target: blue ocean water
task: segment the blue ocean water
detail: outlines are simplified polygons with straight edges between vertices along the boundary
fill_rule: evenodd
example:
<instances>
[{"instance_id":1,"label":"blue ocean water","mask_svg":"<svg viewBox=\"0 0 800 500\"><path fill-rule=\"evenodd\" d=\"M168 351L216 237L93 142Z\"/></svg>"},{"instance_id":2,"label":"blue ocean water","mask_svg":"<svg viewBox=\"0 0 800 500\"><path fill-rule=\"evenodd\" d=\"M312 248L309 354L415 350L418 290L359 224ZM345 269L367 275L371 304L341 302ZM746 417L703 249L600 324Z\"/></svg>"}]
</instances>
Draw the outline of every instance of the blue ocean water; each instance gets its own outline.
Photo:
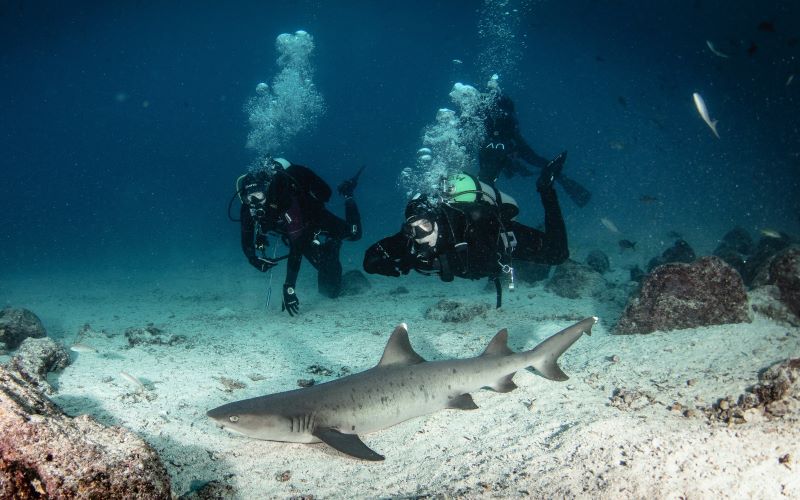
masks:
<instances>
[{"instance_id":1,"label":"blue ocean water","mask_svg":"<svg viewBox=\"0 0 800 500\"><path fill-rule=\"evenodd\" d=\"M708 253L727 230L739 224L755 234L765 227L797 235L800 140L798 121L800 5L794 2L737 2L701 0L671 2L595 1L255 2L52 2L19 0L0 3L0 167L1 273L7 276L52 273L65 270L132 272L213 260L242 264L238 225L227 220L226 209L237 176L252 162L255 154L244 146L250 128L243 107L260 81L270 82L277 71L275 41L279 34L305 30L314 37L313 78L327 109L318 122L286 146L286 157L316 169L332 186L367 164L357 196L364 218L364 239L342 249L356 268L366 246L399 228L405 195L396 182L402 169L413 164L423 128L434 120L437 109L451 105L448 94L456 81L482 88L493 72L480 58L494 58L505 90L515 99L524 137L543 157L569 150L566 172L593 191L592 203L581 209L561 196L573 254L579 257L592 248L616 249L616 239L599 221L607 217L650 258L671 242L665 233L677 230L702 253ZM530 180L501 181L499 186L522 203L522 220L537 225L543 217ZM691 98L695 91L703 96L720 130L718 140L698 115ZM513 38L485 31L488 18L515 29ZM341 200L334 198L330 209L343 215ZM709 42L728 58L711 53Z\"/></svg>"}]
</instances>

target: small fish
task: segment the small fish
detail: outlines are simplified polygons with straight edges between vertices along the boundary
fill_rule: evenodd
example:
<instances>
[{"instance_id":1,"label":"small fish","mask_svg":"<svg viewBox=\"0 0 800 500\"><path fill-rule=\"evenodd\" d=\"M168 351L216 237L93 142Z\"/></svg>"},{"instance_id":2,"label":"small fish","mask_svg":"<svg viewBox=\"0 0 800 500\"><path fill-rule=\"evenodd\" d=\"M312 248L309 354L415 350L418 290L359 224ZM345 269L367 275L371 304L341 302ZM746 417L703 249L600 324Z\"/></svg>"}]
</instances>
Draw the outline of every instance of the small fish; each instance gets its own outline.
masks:
<instances>
[{"instance_id":1,"label":"small fish","mask_svg":"<svg viewBox=\"0 0 800 500\"><path fill-rule=\"evenodd\" d=\"M640 196L639 201L643 203L648 204L654 203L659 201L659 198L655 196L645 194L645 195Z\"/></svg>"},{"instance_id":2,"label":"small fish","mask_svg":"<svg viewBox=\"0 0 800 500\"><path fill-rule=\"evenodd\" d=\"M619 234L620 232L616 225L609 219L604 217L600 219L600 221L604 227L605 227L611 232L615 234Z\"/></svg>"},{"instance_id":3,"label":"small fish","mask_svg":"<svg viewBox=\"0 0 800 500\"><path fill-rule=\"evenodd\" d=\"M626 239L622 239L618 241L618 243L621 250L621 251L628 250L635 250L635 247L636 243Z\"/></svg>"},{"instance_id":4,"label":"small fish","mask_svg":"<svg viewBox=\"0 0 800 500\"><path fill-rule=\"evenodd\" d=\"M701 117L709 127L717 138L719 139L720 137L717 131L717 120L711 120L708 110L704 101L700 94L695 92L693 95L693 99L698 112Z\"/></svg>"},{"instance_id":5,"label":"small fish","mask_svg":"<svg viewBox=\"0 0 800 500\"><path fill-rule=\"evenodd\" d=\"M667 237L671 238L672 239L682 239L683 235L679 232L674 230L670 230L672 231L667 232Z\"/></svg>"},{"instance_id":6,"label":"small fish","mask_svg":"<svg viewBox=\"0 0 800 500\"><path fill-rule=\"evenodd\" d=\"M778 231L770 228L764 228L759 231L762 236L769 238L777 239L781 239L784 237Z\"/></svg>"},{"instance_id":7,"label":"small fish","mask_svg":"<svg viewBox=\"0 0 800 500\"><path fill-rule=\"evenodd\" d=\"M729 58L729 56L723 53L716 49L711 41L707 40L706 39L706 43L711 52L716 55L723 58Z\"/></svg>"},{"instance_id":8,"label":"small fish","mask_svg":"<svg viewBox=\"0 0 800 500\"><path fill-rule=\"evenodd\" d=\"M774 23L771 21L763 21L758 24L757 29L760 31L765 32L774 33L775 31Z\"/></svg>"},{"instance_id":9,"label":"small fish","mask_svg":"<svg viewBox=\"0 0 800 500\"><path fill-rule=\"evenodd\" d=\"M752 57L753 56L754 56L758 49L758 45L751 41L751 43L747 50L748 55Z\"/></svg>"},{"instance_id":10,"label":"small fish","mask_svg":"<svg viewBox=\"0 0 800 500\"><path fill-rule=\"evenodd\" d=\"M120 376L138 387L139 389L144 390L146 389L145 385L137 378L130 374L124 371L120 371Z\"/></svg>"},{"instance_id":11,"label":"small fish","mask_svg":"<svg viewBox=\"0 0 800 500\"><path fill-rule=\"evenodd\" d=\"M791 84L794 78L794 74L791 74L788 78L785 84L787 87Z\"/></svg>"},{"instance_id":12,"label":"small fish","mask_svg":"<svg viewBox=\"0 0 800 500\"><path fill-rule=\"evenodd\" d=\"M79 343L74 343L70 348L71 351L79 353L97 353L97 350L94 348L85 344Z\"/></svg>"},{"instance_id":13,"label":"small fish","mask_svg":"<svg viewBox=\"0 0 800 500\"><path fill-rule=\"evenodd\" d=\"M618 103L623 107L627 107L627 101L624 96L618 96L617 99Z\"/></svg>"},{"instance_id":14,"label":"small fish","mask_svg":"<svg viewBox=\"0 0 800 500\"><path fill-rule=\"evenodd\" d=\"M453 59L452 62L457 65L463 64L463 61L459 59Z\"/></svg>"}]
</instances>

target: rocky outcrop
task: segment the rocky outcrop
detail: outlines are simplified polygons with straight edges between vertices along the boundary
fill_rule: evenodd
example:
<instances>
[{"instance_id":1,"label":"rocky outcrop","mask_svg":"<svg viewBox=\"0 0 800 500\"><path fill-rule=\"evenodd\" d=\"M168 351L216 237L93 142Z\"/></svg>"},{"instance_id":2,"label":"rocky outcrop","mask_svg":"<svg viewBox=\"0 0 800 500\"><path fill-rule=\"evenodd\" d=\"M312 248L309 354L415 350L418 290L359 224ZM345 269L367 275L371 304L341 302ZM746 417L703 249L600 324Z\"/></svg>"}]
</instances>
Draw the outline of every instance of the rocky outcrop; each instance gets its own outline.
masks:
<instances>
[{"instance_id":1,"label":"rocky outcrop","mask_svg":"<svg viewBox=\"0 0 800 500\"><path fill-rule=\"evenodd\" d=\"M610 268L610 264L608 256L603 252L599 250L592 250L588 255L586 261L586 265L593 270L601 274L606 273Z\"/></svg>"},{"instance_id":2,"label":"rocky outcrop","mask_svg":"<svg viewBox=\"0 0 800 500\"><path fill-rule=\"evenodd\" d=\"M117 427L106 428L88 416L68 417L34 387L13 371L0 366L0 498L89 498L170 499L170 483L168 475L156 452L145 442L127 430Z\"/></svg>"},{"instance_id":3,"label":"rocky outcrop","mask_svg":"<svg viewBox=\"0 0 800 500\"><path fill-rule=\"evenodd\" d=\"M457 323L470 321L474 318L485 314L492 308L487 304L466 304L455 301L443 299L433 306L427 309L425 314L425 318L445 322L455 322Z\"/></svg>"},{"instance_id":4,"label":"rocky outcrop","mask_svg":"<svg viewBox=\"0 0 800 500\"><path fill-rule=\"evenodd\" d=\"M20 345L25 338L40 338L46 336L46 331L39 318L32 312L23 308L5 308L0 311L0 351L15 349Z\"/></svg>"},{"instance_id":5,"label":"rocky outcrop","mask_svg":"<svg viewBox=\"0 0 800 500\"><path fill-rule=\"evenodd\" d=\"M53 390L47 381L47 373L64 369L70 364L69 355L65 348L49 338L27 338L22 343L11 361L10 366L16 371L27 381L31 383L47 394L51 394Z\"/></svg>"},{"instance_id":6,"label":"rocky outcrop","mask_svg":"<svg viewBox=\"0 0 800 500\"><path fill-rule=\"evenodd\" d=\"M669 263L692 263L696 258L696 254L689 244L684 239L677 239L673 245L665 250L660 257L655 257L648 262L647 269L648 273L657 267Z\"/></svg>"},{"instance_id":7,"label":"rocky outcrop","mask_svg":"<svg viewBox=\"0 0 800 500\"><path fill-rule=\"evenodd\" d=\"M340 296L349 296L360 295L368 292L371 288L371 284L362 272L358 270L352 270L343 274L342 277Z\"/></svg>"},{"instance_id":8,"label":"rocky outcrop","mask_svg":"<svg viewBox=\"0 0 800 500\"><path fill-rule=\"evenodd\" d=\"M561 297L574 299L599 295L606 289L606 283L601 274L587 266L571 260L569 260L557 267L552 277L545 286L547 290L551 291Z\"/></svg>"},{"instance_id":9,"label":"rocky outcrop","mask_svg":"<svg viewBox=\"0 0 800 500\"><path fill-rule=\"evenodd\" d=\"M787 418L800 419L800 358L793 358L773 365L759 375L759 383L740 396L737 401L727 398L721 399L704 411L708 419L721 421L729 424L759 421L764 419Z\"/></svg>"},{"instance_id":10,"label":"rocky outcrop","mask_svg":"<svg viewBox=\"0 0 800 500\"><path fill-rule=\"evenodd\" d=\"M638 294L630 299L614 331L619 334L648 333L658 330L673 330L720 324L749 322L746 293L741 277L733 268L717 257L705 257L691 264L668 264L655 268L644 280Z\"/></svg>"},{"instance_id":11,"label":"rocky outcrop","mask_svg":"<svg viewBox=\"0 0 800 500\"><path fill-rule=\"evenodd\" d=\"M800 317L800 247L792 247L778 254L772 261L769 269L770 281L774 281L779 291L779 297L782 303L796 316Z\"/></svg>"}]
</instances>

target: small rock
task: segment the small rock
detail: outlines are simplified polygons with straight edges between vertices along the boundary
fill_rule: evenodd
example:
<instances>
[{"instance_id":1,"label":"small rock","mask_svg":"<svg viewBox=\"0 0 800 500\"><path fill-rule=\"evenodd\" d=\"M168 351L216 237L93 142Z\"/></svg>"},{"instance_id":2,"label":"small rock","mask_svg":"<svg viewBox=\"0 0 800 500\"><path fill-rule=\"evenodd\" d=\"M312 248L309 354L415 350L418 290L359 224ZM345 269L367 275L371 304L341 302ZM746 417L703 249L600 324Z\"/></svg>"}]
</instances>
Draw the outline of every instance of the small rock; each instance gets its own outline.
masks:
<instances>
[{"instance_id":1,"label":"small rock","mask_svg":"<svg viewBox=\"0 0 800 500\"><path fill-rule=\"evenodd\" d=\"M728 410L730 407L730 403L726 400L721 400L718 405L721 410Z\"/></svg>"},{"instance_id":2,"label":"small rock","mask_svg":"<svg viewBox=\"0 0 800 500\"><path fill-rule=\"evenodd\" d=\"M287 470L277 473L276 476L276 480L280 482L285 482L290 480L291 478L291 471Z\"/></svg>"},{"instance_id":3,"label":"small rock","mask_svg":"<svg viewBox=\"0 0 800 500\"><path fill-rule=\"evenodd\" d=\"M618 355L614 355L610 357L610 361L613 363L617 363L620 361L620 357Z\"/></svg>"},{"instance_id":4,"label":"small rock","mask_svg":"<svg viewBox=\"0 0 800 500\"><path fill-rule=\"evenodd\" d=\"M426 311L425 318L446 322L467 322L478 316L485 314L492 308L486 304L466 304L451 300L443 299Z\"/></svg>"},{"instance_id":5,"label":"small rock","mask_svg":"<svg viewBox=\"0 0 800 500\"><path fill-rule=\"evenodd\" d=\"M694 386L696 383L696 379L690 379L686 381L687 386Z\"/></svg>"},{"instance_id":6,"label":"small rock","mask_svg":"<svg viewBox=\"0 0 800 500\"><path fill-rule=\"evenodd\" d=\"M51 395L54 391L47 381L47 373L62 370L70 364L70 357L65 348L49 338L36 338L28 337L21 344L16 354L12 359L10 365L16 371L26 380L37 386L46 393Z\"/></svg>"},{"instance_id":7,"label":"small rock","mask_svg":"<svg viewBox=\"0 0 800 500\"><path fill-rule=\"evenodd\" d=\"M314 385L316 380L312 379L298 379L297 381L297 385L304 388L310 387Z\"/></svg>"},{"instance_id":8,"label":"small rock","mask_svg":"<svg viewBox=\"0 0 800 500\"><path fill-rule=\"evenodd\" d=\"M588 267L601 274L606 273L610 269L610 265L608 256L603 252L599 250L592 250L588 255L586 260L586 264Z\"/></svg>"}]
</instances>

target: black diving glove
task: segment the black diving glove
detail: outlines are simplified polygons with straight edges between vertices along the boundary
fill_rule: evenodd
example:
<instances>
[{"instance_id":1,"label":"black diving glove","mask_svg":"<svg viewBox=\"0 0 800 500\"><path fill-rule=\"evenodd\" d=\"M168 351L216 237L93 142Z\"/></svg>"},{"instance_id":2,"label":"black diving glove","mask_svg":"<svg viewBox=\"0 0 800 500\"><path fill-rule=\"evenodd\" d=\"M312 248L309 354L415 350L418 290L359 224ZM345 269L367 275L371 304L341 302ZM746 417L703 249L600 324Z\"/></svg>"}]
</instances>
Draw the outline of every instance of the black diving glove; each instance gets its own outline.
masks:
<instances>
[{"instance_id":1,"label":"black diving glove","mask_svg":"<svg viewBox=\"0 0 800 500\"><path fill-rule=\"evenodd\" d=\"M366 166L362 166L353 177L347 179L338 185L337 189L340 194L341 195L346 198L351 198L358 183L358 180L365 167Z\"/></svg>"},{"instance_id":2,"label":"black diving glove","mask_svg":"<svg viewBox=\"0 0 800 500\"><path fill-rule=\"evenodd\" d=\"M299 314L299 300L296 295L294 287L284 283L283 288L283 300L282 304L281 311L287 311L291 317L295 315L295 314Z\"/></svg>"},{"instance_id":3,"label":"black diving glove","mask_svg":"<svg viewBox=\"0 0 800 500\"><path fill-rule=\"evenodd\" d=\"M541 171L540 176L537 180L536 185L538 191L541 192L551 189L556 178L560 176L566 159L567 153L568 152L564 151L546 165Z\"/></svg>"},{"instance_id":4,"label":"black diving glove","mask_svg":"<svg viewBox=\"0 0 800 500\"><path fill-rule=\"evenodd\" d=\"M270 259L264 258L254 257L249 260L250 264L261 272L265 272L277 265L277 261Z\"/></svg>"}]
</instances>

